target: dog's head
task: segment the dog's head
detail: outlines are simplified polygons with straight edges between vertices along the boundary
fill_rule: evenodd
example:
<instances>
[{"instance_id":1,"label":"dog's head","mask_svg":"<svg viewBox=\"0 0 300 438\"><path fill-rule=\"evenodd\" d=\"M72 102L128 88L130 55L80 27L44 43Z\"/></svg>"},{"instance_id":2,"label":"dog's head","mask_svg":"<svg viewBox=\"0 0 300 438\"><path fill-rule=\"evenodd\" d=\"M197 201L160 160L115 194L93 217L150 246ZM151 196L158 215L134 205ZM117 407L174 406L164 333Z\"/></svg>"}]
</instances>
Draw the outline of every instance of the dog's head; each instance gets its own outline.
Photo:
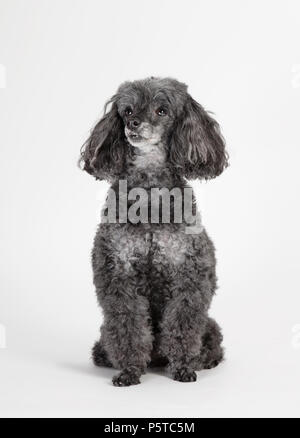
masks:
<instances>
[{"instance_id":1,"label":"dog's head","mask_svg":"<svg viewBox=\"0 0 300 438\"><path fill-rule=\"evenodd\" d=\"M150 78L145 80L126 82L120 86L117 92L106 105L104 117L98 122L82 149L81 160L84 164L84 169L99 179L120 174L124 168L128 151L135 147L141 149L146 153L148 148L152 148L159 144L163 144L167 151L167 163L174 172L191 179L198 178L213 178L219 175L227 165L227 155L225 151L225 144L217 122L188 94L186 85L173 79ZM110 111L106 112L107 105L111 105Z\"/></svg>"}]
</instances>

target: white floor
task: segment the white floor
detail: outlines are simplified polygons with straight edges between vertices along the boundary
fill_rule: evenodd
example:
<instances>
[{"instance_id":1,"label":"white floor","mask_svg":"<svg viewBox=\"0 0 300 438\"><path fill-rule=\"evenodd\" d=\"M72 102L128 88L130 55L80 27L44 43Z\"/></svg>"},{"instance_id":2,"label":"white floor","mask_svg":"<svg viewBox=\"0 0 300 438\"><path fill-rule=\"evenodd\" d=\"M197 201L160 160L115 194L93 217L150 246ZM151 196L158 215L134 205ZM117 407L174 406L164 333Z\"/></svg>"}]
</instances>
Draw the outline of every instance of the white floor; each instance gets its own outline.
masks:
<instances>
[{"instance_id":1,"label":"white floor","mask_svg":"<svg viewBox=\"0 0 300 438\"><path fill-rule=\"evenodd\" d=\"M227 361L214 370L200 372L196 383L185 384L173 381L161 370L151 371L143 377L141 385L125 388L112 387L111 380L114 370L95 368L88 360L92 334L87 332L84 336L78 330L55 332L45 332L38 330L37 335L25 333L26 341L23 346L19 338L18 352L12 345L0 350L1 371L0 376L0 417L173 417L233 417L266 416L277 417L299 416L300 410L300 373L300 350L289 345L284 352L279 340L273 339L264 350L261 345L243 345L236 339L227 338ZM277 345L281 351L276 355Z\"/></svg>"}]
</instances>

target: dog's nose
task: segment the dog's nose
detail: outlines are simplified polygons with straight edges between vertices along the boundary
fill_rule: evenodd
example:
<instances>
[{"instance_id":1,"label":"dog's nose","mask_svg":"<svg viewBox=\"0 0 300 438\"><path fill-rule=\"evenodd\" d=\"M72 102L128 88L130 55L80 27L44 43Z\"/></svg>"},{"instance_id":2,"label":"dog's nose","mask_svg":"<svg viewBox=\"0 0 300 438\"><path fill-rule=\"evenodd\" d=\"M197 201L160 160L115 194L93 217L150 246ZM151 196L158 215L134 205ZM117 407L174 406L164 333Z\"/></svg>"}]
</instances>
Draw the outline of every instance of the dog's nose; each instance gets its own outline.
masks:
<instances>
[{"instance_id":1,"label":"dog's nose","mask_svg":"<svg viewBox=\"0 0 300 438\"><path fill-rule=\"evenodd\" d=\"M127 123L127 127L132 130L134 130L138 128L141 123L139 119L135 118L136 119L129 120Z\"/></svg>"}]
</instances>

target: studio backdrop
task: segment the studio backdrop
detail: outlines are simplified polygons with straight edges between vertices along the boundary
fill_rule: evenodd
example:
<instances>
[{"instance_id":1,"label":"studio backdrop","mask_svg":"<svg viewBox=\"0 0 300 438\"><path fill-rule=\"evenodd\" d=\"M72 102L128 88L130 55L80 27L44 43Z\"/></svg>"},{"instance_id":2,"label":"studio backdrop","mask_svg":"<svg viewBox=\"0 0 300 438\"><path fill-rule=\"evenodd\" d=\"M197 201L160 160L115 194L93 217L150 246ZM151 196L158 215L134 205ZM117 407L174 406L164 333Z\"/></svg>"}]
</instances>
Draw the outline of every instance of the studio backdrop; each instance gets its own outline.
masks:
<instances>
[{"instance_id":1,"label":"studio backdrop","mask_svg":"<svg viewBox=\"0 0 300 438\"><path fill-rule=\"evenodd\" d=\"M200 1L154 0L150 1L42 0L0 0L0 188L1 194L0 237L0 416L190 417L221 416L298 416L300 403L300 376L299 187L300 136L299 129L300 99L300 5L298 1ZM95 180L77 167L81 147L103 112L104 104L124 81L150 77L174 77L187 84L189 93L218 119L229 153L229 167L215 180L193 183L203 223L214 240L217 258L218 290L210 311L223 328L226 360L216 369L199 373L197 382L189 384L175 382L159 371L148 372L140 385L117 389L110 384L114 371L108 368L95 368L90 359L92 346L98 337L102 316L95 297L90 259L92 244L109 184Z\"/></svg>"}]
</instances>

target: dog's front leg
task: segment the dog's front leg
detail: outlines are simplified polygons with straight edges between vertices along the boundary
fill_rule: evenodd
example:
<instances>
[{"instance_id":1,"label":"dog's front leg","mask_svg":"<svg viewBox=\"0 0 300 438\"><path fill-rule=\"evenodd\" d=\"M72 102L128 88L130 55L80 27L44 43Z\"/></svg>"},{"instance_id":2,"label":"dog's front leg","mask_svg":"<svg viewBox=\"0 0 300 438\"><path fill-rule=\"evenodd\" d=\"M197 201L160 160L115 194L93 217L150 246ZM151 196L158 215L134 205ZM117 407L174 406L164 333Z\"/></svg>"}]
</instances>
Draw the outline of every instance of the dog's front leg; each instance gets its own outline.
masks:
<instances>
[{"instance_id":1,"label":"dog's front leg","mask_svg":"<svg viewBox=\"0 0 300 438\"><path fill-rule=\"evenodd\" d=\"M130 275L118 278L114 277L106 289L97 291L100 303L104 311L104 323L101 329L101 341L107 353L109 359L115 368L121 369L121 372L112 379L115 386L127 386L140 383L140 375L145 372L147 365L150 361L152 346L152 337L151 322L149 310L149 304L145 289L147 289L142 277L132 272Z\"/></svg>"},{"instance_id":2,"label":"dog's front leg","mask_svg":"<svg viewBox=\"0 0 300 438\"><path fill-rule=\"evenodd\" d=\"M201 298L201 292L193 287L189 288L189 284L184 277L180 278L174 277L168 281L168 287L170 297L166 304L161 323L161 332L159 346L160 354L168 359L170 372L174 380L185 382L189 382L196 381L197 377L194 370L199 369L200 354L202 343L202 339L205 329L207 318L207 312Z\"/></svg>"}]
</instances>

